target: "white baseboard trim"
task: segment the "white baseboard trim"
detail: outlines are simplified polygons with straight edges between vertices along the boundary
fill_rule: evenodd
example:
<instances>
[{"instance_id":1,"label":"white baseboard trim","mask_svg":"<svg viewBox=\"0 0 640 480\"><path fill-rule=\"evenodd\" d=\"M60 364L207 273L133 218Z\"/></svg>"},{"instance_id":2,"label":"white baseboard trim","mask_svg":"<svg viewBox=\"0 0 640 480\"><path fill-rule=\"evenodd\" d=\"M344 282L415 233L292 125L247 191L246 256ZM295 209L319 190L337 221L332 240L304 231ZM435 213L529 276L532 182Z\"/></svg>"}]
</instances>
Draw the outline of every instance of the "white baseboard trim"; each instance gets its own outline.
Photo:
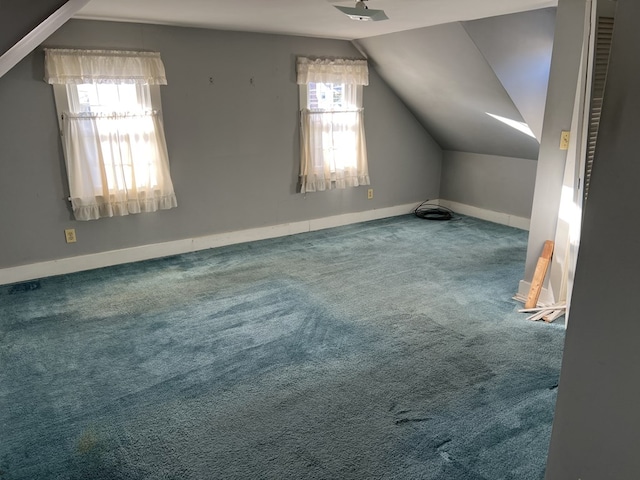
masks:
<instances>
[{"instance_id":1,"label":"white baseboard trim","mask_svg":"<svg viewBox=\"0 0 640 480\"><path fill-rule=\"evenodd\" d=\"M160 243L71 257L25 265L0 269L0 285L9 284L115 265L192 252L211 248L278 237L319 230L356 223L402 215L411 213L418 203L416 203L320 218L303 221L256 228Z\"/></svg>"},{"instance_id":2,"label":"white baseboard trim","mask_svg":"<svg viewBox=\"0 0 640 480\"><path fill-rule=\"evenodd\" d=\"M229 245L267 239L330 228L379 219L408 214L412 212L419 203L415 203L364 211L277 225L216 234L167 242L65 258L25 265L0 269L0 285L9 284L115 265L163 257ZM529 229L529 219L492 211L443 199L437 199L429 201L449 208L457 213L525 230ZM518 295L523 291L525 300L529 287L523 287L521 282ZM545 305L551 305L554 301L546 302L544 288L540 300Z\"/></svg>"},{"instance_id":3,"label":"white baseboard trim","mask_svg":"<svg viewBox=\"0 0 640 480\"><path fill-rule=\"evenodd\" d=\"M461 214L466 215L496 223L514 227L517 228L528 231L530 226L530 219L509 214L489 210L444 199L441 199L437 201L441 205Z\"/></svg>"},{"instance_id":4,"label":"white baseboard trim","mask_svg":"<svg viewBox=\"0 0 640 480\"><path fill-rule=\"evenodd\" d=\"M558 302L556 302L552 293L549 289L543 287L539 297L537 306L543 307L548 306L554 305ZM514 297L518 301L525 303L527 299L531 286L531 282L520 280L518 287L518 291Z\"/></svg>"}]
</instances>

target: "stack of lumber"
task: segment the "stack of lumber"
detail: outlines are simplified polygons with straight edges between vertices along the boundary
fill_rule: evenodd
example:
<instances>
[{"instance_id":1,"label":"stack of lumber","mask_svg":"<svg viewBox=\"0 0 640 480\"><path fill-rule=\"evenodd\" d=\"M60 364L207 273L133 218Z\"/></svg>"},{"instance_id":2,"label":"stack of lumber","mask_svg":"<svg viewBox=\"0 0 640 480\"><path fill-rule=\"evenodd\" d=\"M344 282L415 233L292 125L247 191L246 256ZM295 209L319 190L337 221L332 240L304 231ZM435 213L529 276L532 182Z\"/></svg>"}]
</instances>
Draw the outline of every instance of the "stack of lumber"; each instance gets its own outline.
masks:
<instances>
[{"instance_id":1,"label":"stack of lumber","mask_svg":"<svg viewBox=\"0 0 640 480\"><path fill-rule=\"evenodd\" d=\"M548 323L552 322L561 316L566 313L566 304L555 304L557 305L534 307L536 308L526 308L517 310L520 313L530 313L532 314L526 318L533 321L542 320Z\"/></svg>"}]
</instances>

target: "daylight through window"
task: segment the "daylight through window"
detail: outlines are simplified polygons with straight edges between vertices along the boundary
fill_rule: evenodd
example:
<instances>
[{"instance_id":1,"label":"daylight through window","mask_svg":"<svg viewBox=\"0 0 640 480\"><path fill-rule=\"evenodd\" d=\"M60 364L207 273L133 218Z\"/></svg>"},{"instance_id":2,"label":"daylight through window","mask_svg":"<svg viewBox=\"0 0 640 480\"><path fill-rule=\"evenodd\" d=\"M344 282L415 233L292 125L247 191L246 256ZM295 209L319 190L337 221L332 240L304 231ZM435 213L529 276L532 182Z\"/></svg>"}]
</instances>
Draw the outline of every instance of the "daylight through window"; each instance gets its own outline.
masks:
<instances>
[{"instance_id":1,"label":"daylight through window","mask_svg":"<svg viewBox=\"0 0 640 480\"><path fill-rule=\"evenodd\" d=\"M369 184L362 104L362 87L368 83L368 73L366 61L358 60L311 60L299 57L297 67L301 109L301 159L300 176L302 193Z\"/></svg>"},{"instance_id":2,"label":"daylight through window","mask_svg":"<svg viewBox=\"0 0 640 480\"><path fill-rule=\"evenodd\" d=\"M168 156L160 113L159 84L166 84L163 67L158 54L139 52L56 50L46 50L47 81L53 84L59 114L72 206L76 220L87 220L174 208L177 204L169 171Z\"/></svg>"}]
</instances>

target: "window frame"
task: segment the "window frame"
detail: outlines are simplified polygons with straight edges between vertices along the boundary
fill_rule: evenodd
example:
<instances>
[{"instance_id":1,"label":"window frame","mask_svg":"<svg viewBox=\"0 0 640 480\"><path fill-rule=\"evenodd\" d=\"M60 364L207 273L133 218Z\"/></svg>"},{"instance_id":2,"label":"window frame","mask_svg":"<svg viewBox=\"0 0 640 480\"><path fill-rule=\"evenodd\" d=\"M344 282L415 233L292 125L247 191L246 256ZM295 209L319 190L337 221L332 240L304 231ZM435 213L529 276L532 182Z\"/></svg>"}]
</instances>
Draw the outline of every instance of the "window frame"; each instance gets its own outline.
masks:
<instances>
[{"instance_id":1,"label":"window frame","mask_svg":"<svg viewBox=\"0 0 640 480\"><path fill-rule=\"evenodd\" d=\"M45 49L45 82L52 85L58 120L58 126L66 170L69 196L75 220L93 220L101 218L153 212L175 208L177 203L170 171L169 154L165 135L159 86L168 84L164 67L159 52L117 50Z\"/></svg>"}]
</instances>

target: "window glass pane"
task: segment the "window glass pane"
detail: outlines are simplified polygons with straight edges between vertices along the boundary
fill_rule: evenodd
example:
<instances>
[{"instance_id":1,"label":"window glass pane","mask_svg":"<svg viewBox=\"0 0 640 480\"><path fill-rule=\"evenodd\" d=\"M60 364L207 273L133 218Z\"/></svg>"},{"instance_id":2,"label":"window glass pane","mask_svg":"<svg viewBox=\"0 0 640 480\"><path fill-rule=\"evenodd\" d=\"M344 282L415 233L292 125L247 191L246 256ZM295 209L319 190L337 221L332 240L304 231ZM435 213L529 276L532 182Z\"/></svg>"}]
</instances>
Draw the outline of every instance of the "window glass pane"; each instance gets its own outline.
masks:
<instances>
[{"instance_id":1,"label":"window glass pane","mask_svg":"<svg viewBox=\"0 0 640 480\"><path fill-rule=\"evenodd\" d=\"M111 84L82 84L69 86L77 89L78 101L76 113L83 113L90 112L94 113L133 112L144 110L145 106L145 102L139 86L132 84L123 84L119 85ZM148 90L148 86L142 86Z\"/></svg>"},{"instance_id":2,"label":"window glass pane","mask_svg":"<svg viewBox=\"0 0 640 480\"><path fill-rule=\"evenodd\" d=\"M320 83L308 83L308 108L313 109L317 109L329 111L343 109L347 107L344 94L345 90L344 84Z\"/></svg>"}]
</instances>

